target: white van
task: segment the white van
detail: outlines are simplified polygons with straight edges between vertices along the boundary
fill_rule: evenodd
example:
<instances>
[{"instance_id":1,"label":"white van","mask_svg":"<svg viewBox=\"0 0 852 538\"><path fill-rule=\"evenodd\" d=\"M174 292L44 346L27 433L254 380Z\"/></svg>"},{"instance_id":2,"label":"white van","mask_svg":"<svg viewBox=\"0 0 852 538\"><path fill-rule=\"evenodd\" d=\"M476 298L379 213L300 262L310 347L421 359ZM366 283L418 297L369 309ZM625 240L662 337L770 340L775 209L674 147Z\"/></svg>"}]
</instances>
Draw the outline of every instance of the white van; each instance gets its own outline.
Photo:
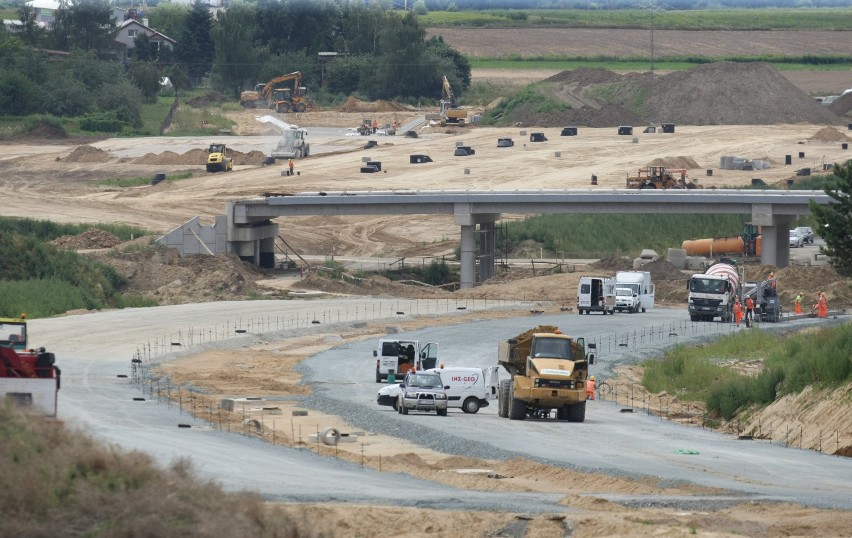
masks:
<instances>
[{"instance_id":1,"label":"white van","mask_svg":"<svg viewBox=\"0 0 852 538\"><path fill-rule=\"evenodd\" d=\"M373 356L377 358L376 365L376 382L379 383L393 375L395 379L401 380L408 371L412 369L420 370L434 368L437 364L437 343L428 343L421 347L420 341L396 340L380 340L378 348L373 351Z\"/></svg>"},{"instance_id":2,"label":"white van","mask_svg":"<svg viewBox=\"0 0 852 538\"><path fill-rule=\"evenodd\" d=\"M585 276L580 278L578 286L577 301L577 308L580 315L589 313L595 311L605 313L614 314L616 306L615 283L613 279L608 277L599 277Z\"/></svg>"},{"instance_id":3,"label":"white van","mask_svg":"<svg viewBox=\"0 0 852 538\"><path fill-rule=\"evenodd\" d=\"M498 376L499 365L486 369L463 367L443 367L428 369L422 372L440 374L444 386L444 390L448 397L448 408L460 408L465 413L477 413L480 408L488 406L491 400L496 400L497 396ZM379 390L377 396L377 404L382 405L396 406L397 398L401 389L399 384L391 384Z\"/></svg>"}]
</instances>

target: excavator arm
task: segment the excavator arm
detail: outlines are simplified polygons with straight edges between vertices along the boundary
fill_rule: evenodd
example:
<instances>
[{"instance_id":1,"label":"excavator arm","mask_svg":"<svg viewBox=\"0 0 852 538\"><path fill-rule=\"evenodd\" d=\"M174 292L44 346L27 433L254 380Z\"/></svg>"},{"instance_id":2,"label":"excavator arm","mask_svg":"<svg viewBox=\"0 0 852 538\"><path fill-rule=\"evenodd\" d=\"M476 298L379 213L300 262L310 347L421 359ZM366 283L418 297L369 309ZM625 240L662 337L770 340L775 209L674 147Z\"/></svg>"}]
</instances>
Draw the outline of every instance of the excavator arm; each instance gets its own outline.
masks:
<instances>
[{"instance_id":1,"label":"excavator arm","mask_svg":"<svg viewBox=\"0 0 852 538\"><path fill-rule=\"evenodd\" d=\"M269 80L264 87L261 95L268 98L275 86L280 83L290 81L294 81L294 94L296 93L296 89L300 86L302 74L300 71L299 71L276 77Z\"/></svg>"}]
</instances>

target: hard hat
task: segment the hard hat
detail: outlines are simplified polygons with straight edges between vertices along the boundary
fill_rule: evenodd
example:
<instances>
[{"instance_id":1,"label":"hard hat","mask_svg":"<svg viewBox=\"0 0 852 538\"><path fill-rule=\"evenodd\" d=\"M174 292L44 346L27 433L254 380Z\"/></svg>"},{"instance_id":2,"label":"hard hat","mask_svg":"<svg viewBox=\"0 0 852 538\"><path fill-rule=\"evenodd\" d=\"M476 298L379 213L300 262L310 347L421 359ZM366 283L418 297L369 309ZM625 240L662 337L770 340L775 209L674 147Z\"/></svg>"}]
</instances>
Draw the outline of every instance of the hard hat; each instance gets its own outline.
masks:
<instances>
[{"instance_id":1,"label":"hard hat","mask_svg":"<svg viewBox=\"0 0 852 538\"><path fill-rule=\"evenodd\" d=\"M595 376L593 375L588 378L592 381L596 380L595 379Z\"/></svg>"}]
</instances>

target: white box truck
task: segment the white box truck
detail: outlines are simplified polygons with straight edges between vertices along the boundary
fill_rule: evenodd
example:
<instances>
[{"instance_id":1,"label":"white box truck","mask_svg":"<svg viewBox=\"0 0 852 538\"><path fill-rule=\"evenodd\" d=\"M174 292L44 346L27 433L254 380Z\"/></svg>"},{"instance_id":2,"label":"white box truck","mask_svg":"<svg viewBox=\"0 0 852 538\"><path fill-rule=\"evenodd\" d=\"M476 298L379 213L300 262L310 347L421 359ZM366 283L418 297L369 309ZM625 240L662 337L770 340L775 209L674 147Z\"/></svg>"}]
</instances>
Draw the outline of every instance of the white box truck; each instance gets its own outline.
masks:
<instances>
[{"instance_id":1,"label":"white box truck","mask_svg":"<svg viewBox=\"0 0 852 538\"><path fill-rule=\"evenodd\" d=\"M615 278L616 302L616 310L620 312L623 311L634 313L641 311L645 312L650 309L653 309L655 301L655 286L652 282L650 271L617 271Z\"/></svg>"}]
</instances>

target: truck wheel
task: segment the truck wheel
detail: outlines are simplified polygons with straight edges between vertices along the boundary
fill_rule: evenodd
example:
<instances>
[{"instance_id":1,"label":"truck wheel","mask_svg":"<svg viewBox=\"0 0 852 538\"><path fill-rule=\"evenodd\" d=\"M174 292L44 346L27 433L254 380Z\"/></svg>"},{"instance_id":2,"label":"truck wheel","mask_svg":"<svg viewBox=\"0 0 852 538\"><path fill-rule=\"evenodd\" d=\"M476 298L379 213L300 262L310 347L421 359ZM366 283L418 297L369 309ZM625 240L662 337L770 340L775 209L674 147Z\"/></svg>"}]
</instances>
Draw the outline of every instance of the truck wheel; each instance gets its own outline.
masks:
<instances>
[{"instance_id":1,"label":"truck wheel","mask_svg":"<svg viewBox=\"0 0 852 538\"><path fill-rule=\"evenodd\" d=\"M446 417L448 413L447 409L438 409L437 412L438 416L442 416Z\"/></svg>"},{"instance_id":2,"label":"truck wheel","mask_svg":"<svg viewBox=\"0 0 852 538\"><path fill-rule=\"evenodd\" d=\"M394 411L400 412L399 411L399 407L398 400L394 400L392 407L393 407Z\"/></svg>"},{"instance_id":3,"label":"truck wheel","mask_svg":"<svg viewBox=\"0 0 852 538\"><path fill-rule=\"evenodd\" d=\"M518 399L513 396L513 387L510 386L508 417L511 420L524 420L526 417L526 406L524 402Z\"/></svg>"},{"instance_id":4,"label":"truck wheel","mask_svg":"<svg viewBox=\"0 0 852 538\"><path fill-rule=\"evenodd\" d=\"M584 402L567 406L567 417L566 417L569 422L584 422L586 406L585 400Z\"/></svg>"},{"instance_id":5,"label":"truck wheel","mask_svg":"<svg viewBox=\"0 0 852 538\"><path fill-rule=\"evenodd\" d=\"M409 414L409 410L404 404L400 402L399 405L401 413L401 414L405 415Z\"/></svg>"},{"instance_id":6,"label":"truck wheel","mask_svg":"<svg viewBox=\"0 0 852 538\"><path fill-rule=\"evenodd\" d=\"M567 405L563 405L562 407L558 408L557 407L556 418L559 420L567 420L569 415L569 409Z\"/></svg>"},{"instance_id":7,"label":"truck wheel","mask_svg":"<svg viewBox=\"0 0 852 538\"><path fill-rule=\"evenodd\" d=\"M508 406L510 394L510 381L504 380L499 383L498 398L498 415L503 418L508 418Z\"/></svg>"},{"instance_id":8,"label":"truck wheel","mask_svg":"<svg viewBox=\"0 0 852 538\"><path fill-rule=\"evenodd\" d=\"M644 307L642 307L641 310L642 313L646 313L646 308Z\"/></svg>"},{"instance_id":9,"label":"truck wheel","mask_svg":"<svg viewBox=\"0 0 852 538\"><path fill-rule=\"evenodd\" d=\"M480 405L478 399L474 397L468 397L464 402L462 408L464 413L474 414L478 412Z\"/></svg>"},{"instance_id":10,"label":"truck wheel","mask_svg":"<svg viewBox=\"0 0 852 538\"><path fill-rule=\"evenodd\" d=\"M382 380L382 376L381 375L377 370L376 375L376 383L381 383Z\"/></svg>"}]
</instances>

